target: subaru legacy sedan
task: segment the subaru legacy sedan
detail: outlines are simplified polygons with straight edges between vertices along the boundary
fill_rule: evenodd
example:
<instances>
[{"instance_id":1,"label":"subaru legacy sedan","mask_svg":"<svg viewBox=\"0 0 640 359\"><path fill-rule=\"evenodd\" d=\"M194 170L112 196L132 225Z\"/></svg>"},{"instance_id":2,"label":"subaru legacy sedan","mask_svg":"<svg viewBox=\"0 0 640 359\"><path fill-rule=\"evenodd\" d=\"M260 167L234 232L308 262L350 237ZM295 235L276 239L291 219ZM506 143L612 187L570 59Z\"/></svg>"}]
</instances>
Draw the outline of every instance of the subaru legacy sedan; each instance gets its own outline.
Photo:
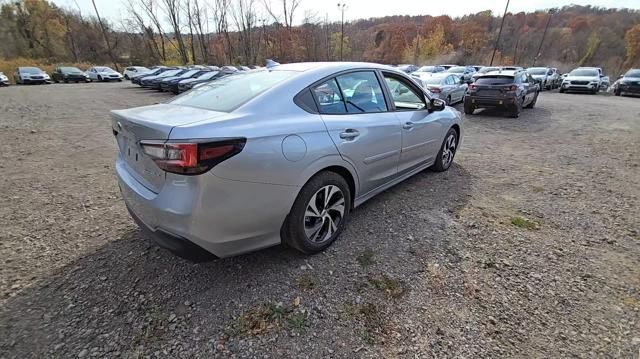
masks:
<instances>
[{"instance_id":1,"label":"subaru legacy sedan","mask_svg":"<svg viewBox=\"0 0 640 359\"><path fill-rule=\"evenodd\" d=\"M112 111L112 127L119 149L115 166L121 193L133 219L160 245L183 257L196 261L236 255L283 243L309 254L321 252L335 241L346 226L351 210L386 189L430 167L436 171L447 171L451 165L463 135L463 121L460 113L439 99L433 99L406 74L389 66L364 63L292 63L239 74L194 89L163 104Z\"/></svg>"}]
</instances>

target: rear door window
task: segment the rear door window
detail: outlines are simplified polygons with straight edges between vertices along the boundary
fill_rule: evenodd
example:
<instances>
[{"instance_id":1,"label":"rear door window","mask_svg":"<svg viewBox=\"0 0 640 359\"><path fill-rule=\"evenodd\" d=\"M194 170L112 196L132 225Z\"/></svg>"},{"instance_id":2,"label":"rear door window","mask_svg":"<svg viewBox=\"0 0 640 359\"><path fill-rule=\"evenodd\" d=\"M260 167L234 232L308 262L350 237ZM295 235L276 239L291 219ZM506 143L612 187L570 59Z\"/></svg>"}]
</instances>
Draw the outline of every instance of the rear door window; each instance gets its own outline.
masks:
<instances>
[{"instance_id":1,"label":"rear door window","mask_svg":"<svg viewBox=\"0 0 640 359\"><path fill-rule=\"evenodd\" d=\"M335 79L331 79L313 88L312 93L318 105L319 112L323 114L338 114L347 113L346 105Z\"/></svg>"},{"instance_id":2,"label":"rear door window","mask_svg":"<svg viewBox=\"0 0 640 359\"><path fill-rule=\"evenodd\" d=\"M348 113L367 113L384 112L388 110L382 93L382 89L374 72L370 71L361 71L338 76L336 78L344 99Z\"/></svg>"}]
</instances>

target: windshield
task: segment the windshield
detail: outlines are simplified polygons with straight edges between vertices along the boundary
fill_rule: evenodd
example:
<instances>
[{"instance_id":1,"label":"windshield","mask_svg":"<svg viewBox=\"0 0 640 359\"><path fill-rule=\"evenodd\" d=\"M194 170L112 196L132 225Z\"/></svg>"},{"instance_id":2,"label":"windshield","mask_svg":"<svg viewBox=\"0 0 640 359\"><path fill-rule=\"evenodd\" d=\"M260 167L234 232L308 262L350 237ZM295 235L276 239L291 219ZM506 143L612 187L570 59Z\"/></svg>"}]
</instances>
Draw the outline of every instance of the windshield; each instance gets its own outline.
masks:
<instances>
[{"instance_id":1,"label":"windshield","mask_svg":"<svg viewBox=\"0 0 640 359\"><path fill-rule=\"evenodd\" d=\"M496 67L484 67L478 72L481 73L485 73L498 70L500 68Z\"/></svg>"},{"instance_id":2,"label":"windshield","mask_svg":"<svg viewBox=\"0 0 640 359\"><path fill-rule=\"evenodd\" d=\"M182 77L188 77L192 76L198 72L202 70L191 70L189 71L188 71L180 75Z\"/></svg>"},{"instance_id":3,"label":"windshield","mask_svg":"<svg viewBox=\"0 0 640 359\"><path fill-rule=\"evenodd\" d=\"M435 68L435 66L424 66L420 68L415 72L434 72Z\"/></svg>"},{"instance_id":4,"label":"windshield","mask_svg":"<svg viewBox=\"0 0 640 359\"><path fill-rule=\"evenodd\" d=\"M20 67L20 72L34 74L39 74L43 72L41 69L34 67L22 67L21 69Z\"/></svg>"},{"instance_id":5,"label":"windshield","mask_svg":"<svg viewBox=\"0 0 640 359\"><path fill-rule=\"evenodd\" d=\"M115 72L115 71L108 67L95 67L95 70L99 72Z\"/></svg>"},{"instance_id":6,"label":"windshield","mask_svg":"<svg viewBox=\"0 0 640 359\"><path fill-rule=\"evenodd\" d=\"M230 112L281 82L297 74L297 72L289 71L261 71L257 72L246 73L228 77L225 81L216 81L216 86L203 86L190 91L170 102L173 104L197 107L222 112Z\"/></svg>"},{"instance_id":7,"label":"windshield","mask_svg":"<svg viewBox=\"0 0 640 359\"><path fill-rule=\"evenodd\" d=\"M219 71L210 71L212 72L207 72L197 77L199 79L209 79L213 77L219 73Z\"/></svg>"},{"instance_id":8,"label":"windshield","mask_svg":"<svg viewBox=\"0 0 640 359\"><path fill-rule=\"evenodd\" d=\"M496 85L509 84L514 82L514 78L510 76L484 76L476 80L475 84L480 85Z\"/></svg>"},{"instance_id":9,"label":"windshield","mask_svg":"<svg viewBox=\"0 0 640 359\"><path fill-rule=\"evenodd\" d=\"M640 77L640 70L629 70L625 75L625 77Z\"/></svg>"},{"instance_id":10,"label":"windshield","mask_svg":"<svg viewBox=\"0 0 640 359\"><path fill-rule=\"evenodd\" d=\"M547 73L547 69L545 68L531 68L527 69L527 72L532 75L544 75Z\"/></svg>"},{"instance_id":11,"label":"windshield","mask_svg":"<svg viewBox=\"0 0 640 359\"><path fill-rule=\"evenodd\" d=\"M443 76L433 76L431 77L422 79L423 82L428 85L437 85L441 84L441 83L444 78Z\"/></svg>"},{"instance_id":12,"label":"windshield","mask_svg":"<svg viewBox=\"0 0 640 359\"><path fill-rule=\"evenodd\" d=\"M593 69L578 69L571 71L568 76L582 76L595 77L599 76L599 74L597 70Z\"/></svg>"},{"instance_id":13,"label":"windshield","mask_svg":"<svg viewBox=\"0 0 640 359\"><path fill-rule=\"evenodd\" d=\"M447 72L452 73L465 73L463 72L467 69L465 67L459 66L457 67L451 67L451 68L447 70Z\"/></svg>"},{"instance_id":14,"label":"windshield","mask_svg":"<svg viewBox=\"0 0 640 359\"><path fill-rule=\"evenodd\" d=\"M82 72L82 71L75 67L62 67L60 68L62 72L68 72L75 73Z\"/></svg>"},{"instance_id":15,"label":"windshield","mask_svg":"<svg viewBox=\"0 0 640 359\"><path fill-rule=\"evenodd\" d=\"M183 70L177 69L176 70L172 70L166 71L158 75L159 77L163 77L174 76L178 74L178 73Z\"/></svg>"}]
</instances>

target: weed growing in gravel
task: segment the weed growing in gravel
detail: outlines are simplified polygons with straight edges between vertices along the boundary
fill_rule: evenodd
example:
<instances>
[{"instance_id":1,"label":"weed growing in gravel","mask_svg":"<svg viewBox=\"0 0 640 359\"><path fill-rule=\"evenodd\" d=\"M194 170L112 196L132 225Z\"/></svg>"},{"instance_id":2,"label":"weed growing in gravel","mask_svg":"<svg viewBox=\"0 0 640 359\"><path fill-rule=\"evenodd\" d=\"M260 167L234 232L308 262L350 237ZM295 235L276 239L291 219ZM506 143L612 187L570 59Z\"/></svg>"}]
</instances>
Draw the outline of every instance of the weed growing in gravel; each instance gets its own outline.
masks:
<instances>
[{"instance_id":1,"label":"weed growing in gravel","mask_svg":"<svg viewBox=\"0 0 640 359\"><path fill-rule=\"evenodd\" d=\"M357 304L347 304L345 307L346 312L351 316L362 322L365 329L365 332L361 335L364 342L371 345L375 343L375 334L383 330L383 319L379 309L376 304L368 302L369 303Z\"/></svg>"},{"instance_id":2,"label":"weed growing in gravel","mask_svg":"<svg viewBox=\"0 0 640 359\"><path fill-rule=\"evenodd\" d=\"M367 280L377 289L384 292L388 297L395 299L400 298L405 292L405 287L403 282L399 280L392 278L383 273L382 275L371 277Z\"/></svg>"},{"instance_id":3,"label":"weed growing in gravel","mask_svg":"<svg viewBox=\"0 0 640 359\"><path fill-rule=\"evenodd\" d=\"M317 285L316 279L312 273L306 272L297 278L297 286L306 291L310 291L316 289Z\"/></svg>"},{"instance_id":4,"label":"weed growing in gravel","mask_svg":"<svg viewBox=\"0 0 640 359\"><path fill-rule=\"evenodd\" d=\"M540 225L540 223L533 221L517 216L511 218L511 224L515 226L520 228L524 228L530 230L535 230L539 229Z\"/></svg>"},{"instance_id":5,"label":"weed growing in gravel","mask_svg":"<svg viewBox=\"0 0 640 359\"><path fill-rule=\"evenodd\" d=\"M242 314L225 330L225 334L230 337L259 335L267 332L273 329L277 330L281 329L299 331L303 331L307 324L308 312L298 306L291 306L278 303L269 302L261 304L254 308Z\"/></svg>"},{"instance_id":6,"label":"weed growing in gravel","mask_svg":"<svg viewBox=\"0 0 640 359\"><path fill-rule=\"evenodd\" d=\"M372 249L367 248L359 255L358 255L356 259L359 264L363 267L367 267L373 265L375 262L375 255Z\"/></svg>"}]
</instances>

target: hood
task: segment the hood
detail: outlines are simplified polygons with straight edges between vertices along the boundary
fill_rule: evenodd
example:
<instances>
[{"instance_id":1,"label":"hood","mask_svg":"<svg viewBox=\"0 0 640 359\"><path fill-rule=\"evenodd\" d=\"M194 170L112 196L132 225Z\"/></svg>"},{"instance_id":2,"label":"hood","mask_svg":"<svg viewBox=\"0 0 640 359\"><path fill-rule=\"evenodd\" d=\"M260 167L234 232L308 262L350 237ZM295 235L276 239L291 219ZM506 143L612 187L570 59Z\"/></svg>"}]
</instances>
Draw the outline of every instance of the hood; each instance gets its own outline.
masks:
<instances>
[{"instance_id":1,"label":"hood","mask_svg":"<svg viewBox=\"0 0 640 359\"><path fill-rule=\"evenodd\" d=\"M178 82L181 84L185 84L197 81L199 80L196 78L189 78L187 79L183 79Z\"/></svg>"},{"instance_id":2,"label":"hood","mask_svg":"<svg viewBox=\"0 0 640 359\"><path fill-rule=\"evenodd\" d=\"M530 75L535 79L541 79L546 77L548 76L544 74L540 74L538 75Z\"/></svg>"},{"instance_id":3,"label":"hood","mask_svg":"<svg viewBox=\"0 0 640 359\"><path fill-rule=\"evenodd\" d=\"M565 80L572 81L590 81L595 82L599 81L600 77L598 76L572 76L568 75L570 76L565 77Z\"/></svg>"},{"instance_id":4,"label":"hood","mask_svg":"<svg viewBox=\"0 0 640 359\"><path fill-rule=\"evenodd\" d=\"M622 78L621 77L620 81L640 81L640 77L626 77L626 76ZM0 76L2 75L0 72Z\"/></svg>"}]
</instances>

